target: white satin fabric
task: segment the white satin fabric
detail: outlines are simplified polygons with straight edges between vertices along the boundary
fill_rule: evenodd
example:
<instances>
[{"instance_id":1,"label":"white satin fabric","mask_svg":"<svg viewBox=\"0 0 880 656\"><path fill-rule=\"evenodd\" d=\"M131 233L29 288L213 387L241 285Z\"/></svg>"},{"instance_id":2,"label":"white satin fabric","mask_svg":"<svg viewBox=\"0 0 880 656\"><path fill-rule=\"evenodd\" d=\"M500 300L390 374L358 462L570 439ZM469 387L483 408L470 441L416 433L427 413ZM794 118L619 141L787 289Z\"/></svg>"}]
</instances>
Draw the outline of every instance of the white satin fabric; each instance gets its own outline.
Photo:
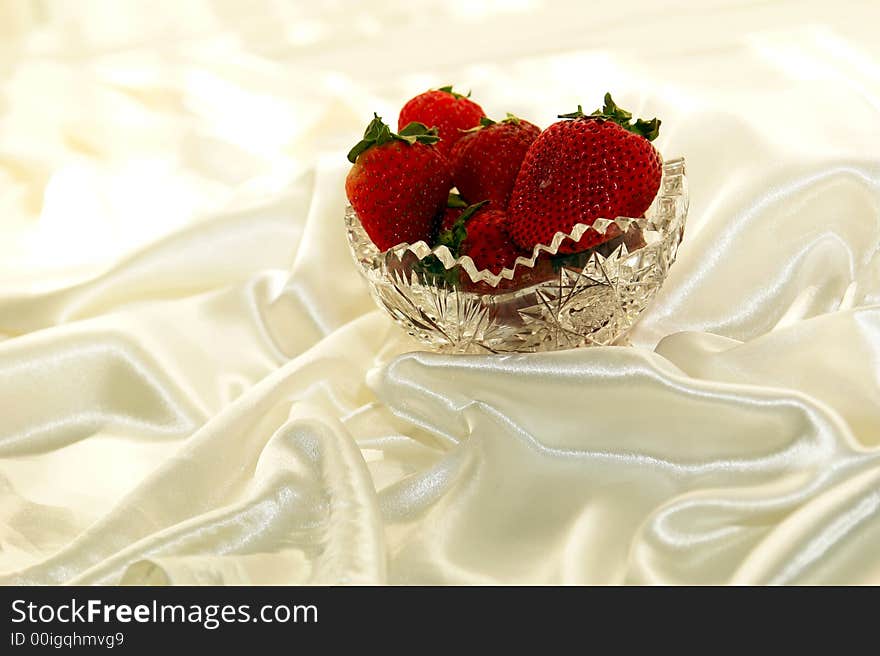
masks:
<instances>
[{"instance_id":1,"label":"white satin fabric","mask_svg":"<svg viewBox=\"0 0 880 656\"><path fill-rule=\"evenodd\" d=\"M0 5L0 575L2 583L880 583L880 58L876 2L652 3L513 2L229 3L48 3L22 1ZM342 227L344 154L374 109L388 117L414 91L448 82L470 89L492 116L511 110L547 125L557 112L595 103L608 88L622 106L663 119L661 152L687 156L693 200L685 241L664 289L631 336L632 346L506 357L446 356L424 352L372 304L348 254Z\"/></svg>"}]
</instances>

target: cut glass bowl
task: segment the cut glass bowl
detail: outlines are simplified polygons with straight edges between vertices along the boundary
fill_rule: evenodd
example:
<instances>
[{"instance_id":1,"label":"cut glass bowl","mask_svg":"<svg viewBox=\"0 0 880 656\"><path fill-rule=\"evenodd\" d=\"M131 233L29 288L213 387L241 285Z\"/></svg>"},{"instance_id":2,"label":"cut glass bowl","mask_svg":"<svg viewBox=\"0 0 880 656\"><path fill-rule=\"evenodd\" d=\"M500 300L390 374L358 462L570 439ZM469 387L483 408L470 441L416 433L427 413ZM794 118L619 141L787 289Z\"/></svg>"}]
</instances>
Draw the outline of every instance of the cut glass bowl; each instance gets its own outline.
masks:
<instances>
[{"instance_id":1,"label":"cut glass bowl","mask_svg":"<svg viewBox=\"0 0 880 656\"><path fill-rule=\"evenodd\" d=\"M453 258L445 245L432 250L424 241L399 245L381 253L368 237L352 207L347 207L345 219L350 249L377 303L410 334L434 350L455 353L499 353L547 351L616 343L627 333L661 287L674 260L682 237L689 207L684 158L665 161L659 193L643 218L597 219L591 227L579 223L569 234L557 233L550 244L536 246L530 259L519 257L513 267L495 275L487 270L477 271L470 257ZM616 238L578 255L557 255L560 244L568 240L579 241L590 229Z\"/></svg>"}]
</instances>

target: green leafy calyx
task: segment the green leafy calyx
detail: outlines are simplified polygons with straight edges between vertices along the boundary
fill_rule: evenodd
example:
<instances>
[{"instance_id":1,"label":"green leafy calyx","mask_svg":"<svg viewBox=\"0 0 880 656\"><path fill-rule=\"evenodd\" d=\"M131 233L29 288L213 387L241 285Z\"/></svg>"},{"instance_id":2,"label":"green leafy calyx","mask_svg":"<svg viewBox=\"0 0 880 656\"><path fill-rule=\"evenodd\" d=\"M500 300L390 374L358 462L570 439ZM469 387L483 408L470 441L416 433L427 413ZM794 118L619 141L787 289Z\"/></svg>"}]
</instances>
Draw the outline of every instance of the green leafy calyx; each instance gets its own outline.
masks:
<instances>
[{"instance_id":1,"label":"green leafy calyx","mask_svg":"<svg viewBox=\"0 0 880 656\"><path fill-rule=\"evenodd\" d=\"M470 89L466 95L458 93L453 90L453 85L448 85L441 87L435 90L448 93L452 95L457 99L466 98L470 98L471 94Z\"/></svg>"},{"instance_id":2,"label":"green leafy calyx","mask_svg":"<svg viewBox=\"0 0 880 656\"><path fill-rule=\"evenodd\" d=\"M656 118L646 121L637 118L633 123L631 113L619 107L613 100L609 92L604 95L604 104L602 108L596 110L591 114L587 115L583 113L582 105L578 105L578 111L567 114L560 114L558 118L571 119L590 119L613 122L630 132L643 137L650 141L656 139L659 134L659 129L662 122Z\"/></svg>"},{"instance_id":3,"label":"green leafy calyx","mask_svg":"<svg viewBox=\"0 0 880 656\"><path fill-rule=\"evenodd\" d=\"M355 163L359 155L373 146L379 146L397 139L411 145L415 143L434 144L440 140L437 128L429 128L420 122L411 122L398 133L392 132L389 126L382 121L381 117L374 113L374 117L368 125L361 140L349 151L347 158L351 163Z\"/></svg>"},{"instance_id":4,"label":"green leafy calyx","mask_svg":"<svg viewBox=\"0 0 880 656\"><path fill-rule=\"evenodd\" d=\"M465 130L461 131L467 133L477 132L485 128L498 124L496 121L486 116L481 117L478 125L472 128ZM513 114L507 113L505 118L500 121L503 125L504 123L518 125L523 120Z\"/></svg>"}]
</instances>

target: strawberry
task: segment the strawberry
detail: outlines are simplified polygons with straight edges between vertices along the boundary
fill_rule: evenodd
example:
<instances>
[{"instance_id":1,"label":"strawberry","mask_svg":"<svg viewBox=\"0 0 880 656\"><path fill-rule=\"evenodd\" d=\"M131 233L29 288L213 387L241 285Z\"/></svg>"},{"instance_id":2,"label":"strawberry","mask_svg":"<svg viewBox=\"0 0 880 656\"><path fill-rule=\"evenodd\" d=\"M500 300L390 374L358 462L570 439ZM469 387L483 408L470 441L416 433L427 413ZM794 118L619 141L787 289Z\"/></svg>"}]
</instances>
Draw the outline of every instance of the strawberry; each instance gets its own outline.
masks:
<instances>
[{"instance_id":1,"label":"strawberry","mask_svg":"<svg viewBox=\"0 0 880 656\"><path fill-rule=\"evenodd\" d=\"M398 125L399 130L411 122L418 122L438 129L441 141L435 146L444 156L448 156L456 141L463 135L463 131L477 126L484 115L482 108L467 97L454 92L451 85L434 90L429 90L410 99L402 108L399 116Z\"/></svg>"},{"instance_id":2,"label":"strawberry","mask_svg":"<svg viewBox=\"0 0 880 656\"><path fill-rule=\"evenodd\" d=\"M451 157L454 184L464 197L473 201L487 199L491 202L494 209L507 209L515 181L525 154L540 133L540 128L509 113L507 118L497 123L485 117L481 118L479 127L465 133L453 147Z\"/></svg>"},{"instance_id":3,"label":"strawberry","mask_svg":"<svg viewBox=\"0 0 880 656\"><path fill-rule=\"evenodd\" d=\"M537 244L549 244L556 232L570 232L578 222L590 225L598 218L637 217L643 214L651 204L660 186L662 169L661 157L650 142L659 135L660 120L631 122L632 114L618 107L606 93L604 107L590 115L584 115L580 106L577 112L559 116L564 119L548 127L533 143L526 154L515 184L509 207L511 236L518 246L529 250ZM589 230L577 244L569 240L560 245L559 253L578 252L620 235L620 231L613 223L605 235Z\"/></svg>"},{"instance_id":4,"label":"strawberry","mask_svg":"<svg viewBox=\"0 0 880 656\"><path fill-rule=\"evenodd\" d=\"M478 270L488 269L494 274L499 274L503 268L512 268L517 257L521 255L528 257L530 254L517 247L511 240L507 229L508 217L504 211L499 209L484 209L476 213L466 224L467 235L462 243L460 254L470 256Z\"/></svg>"},{"instance_id":5,"label":"strawberry","mask_svg":"<svg viewBox=\"0 0 880 656\"><path fill-rule=\"evenodd\" d=\"M508 216L501 210L482 208L489 201L484 201L466 208L455 222L452 228L441 233L438 239L438 245L446 245L454 257L470 256L477 270L489 269L492 273L498 275L503 268L512 268L517 257L521 255L527 257L531 255L516 247L511 240L507 228Z\"/></svg>"},{"instance_id":6,"label":"strawberry","mask_svg":"<svg viewBox=\"0 0 880 656\"><path fill-rule=\"evenodd\" d=\"M513 268L517 257L531 257L531 253L518 249L510 239L506 226L509 219L503 211L489 209L481 210L488 200L461 209L458 205L460 197L455 194L450 194L448 211L458 212L458 219L447 229L441 231L434 246L446 245L454 259L469 254L478 271L486 269L497 275L504 268ZM417 267L428 284L460 287L467 291L484 294L503 293L549 280L556 276L551 259L541 255L533 268L520 267L513 280L501 279L495 287L485 282L474 283L459 266L447 270L437 256L432 254L420 262Z\"/></svg>"},{"instance_id":7,"label":"strawberry","mask_svg":"<svg viewBox=\"0 0 880 656\"><path fill-rule=\"evenodd\" d=\"M345 186L347 196L369 237L380 250L384 251L403 242L429 241L439 210L446 202L451 183L451 170L445 159L432 145L438 141L437 131L419 123L410 123L396 135L376 114L367 127L363 138L348 154L348 158L354 165L347 176Z\"/></svg>"}]
</instances>

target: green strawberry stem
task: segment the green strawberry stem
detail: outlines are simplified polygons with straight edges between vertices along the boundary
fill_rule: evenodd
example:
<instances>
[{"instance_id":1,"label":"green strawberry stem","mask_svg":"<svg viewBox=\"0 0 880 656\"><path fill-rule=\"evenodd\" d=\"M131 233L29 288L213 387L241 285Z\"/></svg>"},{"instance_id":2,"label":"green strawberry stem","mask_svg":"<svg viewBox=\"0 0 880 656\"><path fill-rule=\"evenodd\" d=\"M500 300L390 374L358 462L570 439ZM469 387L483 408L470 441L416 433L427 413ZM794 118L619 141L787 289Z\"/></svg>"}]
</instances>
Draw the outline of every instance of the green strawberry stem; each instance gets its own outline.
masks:
<instances>
[{"instance_id":1,"label":"green strawberry stem","mask_svg":"<svg viewBox=\"0 0 880 656\"><path fill-rule=\"evenodd\" d=\"M567 114L560 114L557 118L576 119L581 118L612 121L631 132L652 141L658 137L661 121L656 118L646 121L636 118L635 124L631 122L632 114L618 106L613 100L609 92L604 95L604 106L589 115L584 114L582 106L578 104L578 111Z\"/></svg>"},{"instance_id":2,"label":"green strawberry stem","mask_svg":"<svg viewBox=\"0 0 880 656\"><path fill-rule=\"evenodd\" d=\"M458 93L453 90L453 85L448 85L441 87L435 90L448 93L452 95L457 99L466 98L470 98L471 94L470 89L466 95Z\"/></svg>"},{"instance_id":3,"label":"green strawberry stem","mask_svg":"<svg viewBox=\"0 0 880 656\"><path fill-rule=\"evenodd\" d=\"M355 163L359 155L373 146L379 146L394 140L402 141L411 145L415 143L434 144L440 140L437 128L429 128L420 122L411 122L398 133L392 132L389 126L382 121L381 117L374 113L374 117L368 125L361 140L349 151L347 158L351 163Z\"/></svg>"}]
</instances>

